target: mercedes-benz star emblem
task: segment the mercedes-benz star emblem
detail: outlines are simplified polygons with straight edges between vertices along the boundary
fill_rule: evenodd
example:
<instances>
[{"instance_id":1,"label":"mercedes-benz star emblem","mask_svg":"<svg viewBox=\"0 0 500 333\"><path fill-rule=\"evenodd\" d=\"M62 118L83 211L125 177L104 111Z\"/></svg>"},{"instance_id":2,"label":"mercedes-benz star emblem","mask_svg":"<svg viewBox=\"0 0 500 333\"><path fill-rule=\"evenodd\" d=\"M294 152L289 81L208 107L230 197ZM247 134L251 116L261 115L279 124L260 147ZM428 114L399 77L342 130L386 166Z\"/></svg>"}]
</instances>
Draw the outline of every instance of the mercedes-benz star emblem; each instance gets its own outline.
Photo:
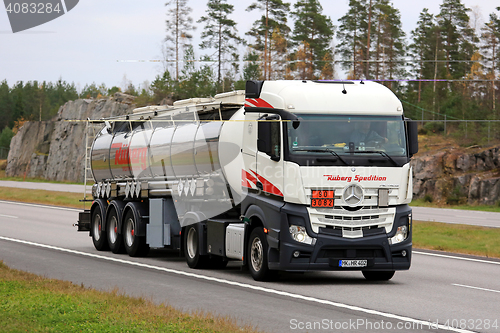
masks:
<instances>
[{"instance_id":1,"label":"mercedes-benz star emblem","mask_svg":"<svg viewBox=\"0 0 500 333\"><path fill-rule=\"evenodd\" d=\"M345 188L342 196L345 203L350 206L356 206L363 201L363 191L361 187L355 184L353 184Z\"/></svg>"}]
</instances>

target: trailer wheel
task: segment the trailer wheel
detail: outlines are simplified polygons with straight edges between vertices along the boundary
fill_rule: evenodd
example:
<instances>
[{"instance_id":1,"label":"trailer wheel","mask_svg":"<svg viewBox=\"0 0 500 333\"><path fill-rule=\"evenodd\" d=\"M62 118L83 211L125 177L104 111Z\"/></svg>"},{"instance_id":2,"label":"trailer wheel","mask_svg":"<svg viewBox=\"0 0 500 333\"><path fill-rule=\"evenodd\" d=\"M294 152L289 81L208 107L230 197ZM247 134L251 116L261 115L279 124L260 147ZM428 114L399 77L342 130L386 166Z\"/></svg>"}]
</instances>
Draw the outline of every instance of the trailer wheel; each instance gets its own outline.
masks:
<instances>
[{"instance_id":1,"label":"trailer wheel","mask_svg":"<svg viewBox=\"0 0 500 333\"><path fill-rule=\"evenodd\" d=\"M118 218L118 214L116 209L112 208L110 213L108 215L106 232L107 234L107 238L111 251L116 254L124 252L123 241L121 236L118 232L119 225Z\"/></svg>"},{"instance_id":2,"label":"trailer wheel","mask_svg":"<svg viewBox=\"0 0 500 333\"><path fill-rule=\"evenodd\" d=\"M184 233L184 251L187 264L191 268L198 269L207 267L209 263L209 259L207 255L200 255L199 248L198 248L200 243L199 240L200 235L199 234L196 225L193 224L187 227Z\"/></svg>"},{"instance_id":3,"label":"trailer wheel","mask_svg":"<svg viewBox=\"0 0 500 333\"><path fill-rule=\"evenodd\" d=\"M146 243L146 237L137 236L135 233L137 228L137 224L132 210L130 210L126 213L123 229L123 233L124 244L126 251L131 257L135 257L146 256L149 251L149 247Z\"/></svg>"},{"instance_id":4,"label":"trailer wheel","mask_svg":"<svg viewBox=\"0 0 500 333\"><path fill-rule=\"evenodd\" d=\"M248 242L248 249L247 253L248 259L249 269L252 276L256 281L267 281L273 279L278 275L276 271L269 270L268 265L268 246L265 234L262 227L258 227L253 229L250 235Z\"/></svg>"},{"instance_id":5,"label":"trailer wheel","mask_svg":"<svg viewBox=\"0 0 500 333\"><path fill-rule=\"evenodd\" d=\"M103 221L101 213L100 207L96 207L92 213L91 224L91 231L93 243L97 251L104 251L109 249L108 244L105 233L102 229Z\"/></svg>"},{"instance_id":6,"label":"trailer wheel","mask_svg":"<svg viewBox=\"0 0 500 333\"><path fill-rule=\"evenodd\" d=\"M394 275L396 271L362 271L363 276L368 280L371 281L387 281L391 279Z\"/></svg>"}]
</instances>

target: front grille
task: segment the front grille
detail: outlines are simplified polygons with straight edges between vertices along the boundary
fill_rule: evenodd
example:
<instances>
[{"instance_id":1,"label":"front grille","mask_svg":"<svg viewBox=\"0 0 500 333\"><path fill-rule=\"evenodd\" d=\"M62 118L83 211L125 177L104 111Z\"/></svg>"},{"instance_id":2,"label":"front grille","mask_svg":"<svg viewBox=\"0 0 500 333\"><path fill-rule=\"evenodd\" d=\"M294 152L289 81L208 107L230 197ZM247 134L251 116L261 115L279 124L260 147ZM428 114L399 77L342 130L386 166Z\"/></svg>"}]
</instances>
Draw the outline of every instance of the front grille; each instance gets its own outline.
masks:
<instances>
[{"instance_id":1,"label":"front grille","mask_svg":"<svg viewBox=\"0 0 500 333\"><path fill-rule=\"evenodd\" d=\"M354 211L341 208L327 209L323 208L309 209L313 231L318 232L320 228L325 228L344 231L343 237L352 238L362 237L366 230L384 228L387 233L391 231L394 220L395 212L395 208L379 208L371 206L365 206Z\"/></svg>"}]
</instances>

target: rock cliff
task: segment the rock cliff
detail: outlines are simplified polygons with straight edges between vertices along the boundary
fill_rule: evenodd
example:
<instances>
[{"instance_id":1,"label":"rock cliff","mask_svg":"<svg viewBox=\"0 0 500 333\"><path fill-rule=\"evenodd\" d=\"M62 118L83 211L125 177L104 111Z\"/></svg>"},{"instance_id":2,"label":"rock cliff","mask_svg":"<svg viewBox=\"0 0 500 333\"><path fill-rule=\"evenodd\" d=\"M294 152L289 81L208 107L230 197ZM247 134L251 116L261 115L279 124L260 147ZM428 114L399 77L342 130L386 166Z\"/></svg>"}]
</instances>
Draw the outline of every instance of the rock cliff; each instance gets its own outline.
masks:
<instances>
[{"instance_id":1,"label":"rock cliff","mask_svg":"<svg viewBox=\"0 0 500 333\"><path fill-rule=\"evenodd\" d=\"M497 204L500 199L500 147L484 149L465 149L453 148L441 151L416 155L412 161L414 176L414 198L420 198L425 197L440 201L446 201L450 203L487 204Z\"/></svg>"},{"instance_id":2,"label":"rock cliff","mask_svg":"<svg viewBox=\"0 0 500 333\"><path fill-rule=\"evenodd\" d=\"M44 178L49 180L83 182L84 176L85 134L85 122L87 118L94 119L122 115L132 112L134 97L117 92L113 97L95 100L83 99L68 102L61 107L52 121L34 122L26 122L12 140L7 162L6 176L35 177Z\"/></svg>"}]
</instances>

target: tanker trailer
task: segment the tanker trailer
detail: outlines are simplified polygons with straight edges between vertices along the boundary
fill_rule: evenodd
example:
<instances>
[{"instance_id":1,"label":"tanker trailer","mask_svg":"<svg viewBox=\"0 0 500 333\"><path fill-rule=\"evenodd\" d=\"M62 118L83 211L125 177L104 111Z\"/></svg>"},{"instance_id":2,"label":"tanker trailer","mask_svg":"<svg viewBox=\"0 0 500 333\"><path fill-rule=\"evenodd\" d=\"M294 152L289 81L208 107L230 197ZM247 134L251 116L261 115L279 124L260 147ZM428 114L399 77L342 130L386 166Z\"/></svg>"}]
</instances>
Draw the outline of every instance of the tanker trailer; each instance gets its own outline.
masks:
<instances>
[{"instance_id":1,"label":"tanker trailer","mask_svg":"<svg viewBox=\"0 0 500 333\"><path fill-rule=\"evenodd\" d=\"M131 115L100 120L104 125L94 140L91 149L91 169L95 183L92 188L93 202L91 208L80 213L79 231L88 231L97 250L110 250L116 253L126 252L131 256L146 255L150 248L168 248L181 250L190 268L224 268L229 261L239 261L256 280L267 280L280 271L302 271L319 270L342 271L359 270L369 280L388 280L399 270L409 270L411 259L411 222L412 172L409 162L412 155L418 151L416 123L404 117L401 103L390 90L377 83L346 81L247 81L246 90L220 94L212 98L194 98L175 102L173 106L155 106L136 109Z\"/></svg>"}]
</instances>

